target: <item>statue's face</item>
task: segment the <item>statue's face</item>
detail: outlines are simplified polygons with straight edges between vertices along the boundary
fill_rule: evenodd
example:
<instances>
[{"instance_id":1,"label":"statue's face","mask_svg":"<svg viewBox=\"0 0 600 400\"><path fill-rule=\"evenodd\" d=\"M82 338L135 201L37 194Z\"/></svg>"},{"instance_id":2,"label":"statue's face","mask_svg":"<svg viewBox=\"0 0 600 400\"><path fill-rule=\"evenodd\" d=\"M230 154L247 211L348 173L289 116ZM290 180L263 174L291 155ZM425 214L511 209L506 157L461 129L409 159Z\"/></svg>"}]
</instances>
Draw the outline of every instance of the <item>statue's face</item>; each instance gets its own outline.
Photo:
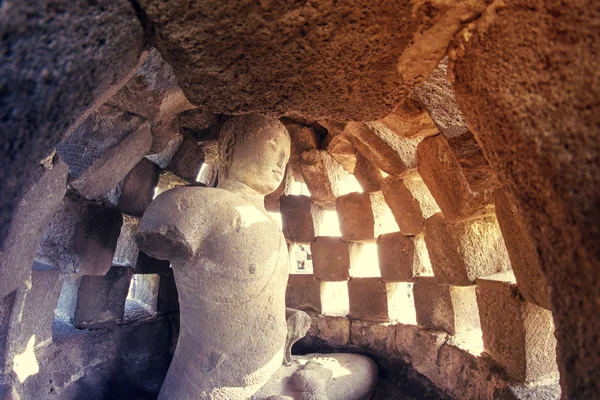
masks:
<instances>
[{"instance_id":1,"label":"statue's face","mask_svg":"<svg viewBox=\"0 0 600 400\"><path fill-rule=\"evenodd\" d=\"M232 162L229 172L229 179L235 179L245 184L264 195L271 193L277 189L284 177L285 168L289 159L291 142L284 127L280 129L274 128L264 129L254 135L236 143L234 149Z\"/></svg>"}]
</instances>

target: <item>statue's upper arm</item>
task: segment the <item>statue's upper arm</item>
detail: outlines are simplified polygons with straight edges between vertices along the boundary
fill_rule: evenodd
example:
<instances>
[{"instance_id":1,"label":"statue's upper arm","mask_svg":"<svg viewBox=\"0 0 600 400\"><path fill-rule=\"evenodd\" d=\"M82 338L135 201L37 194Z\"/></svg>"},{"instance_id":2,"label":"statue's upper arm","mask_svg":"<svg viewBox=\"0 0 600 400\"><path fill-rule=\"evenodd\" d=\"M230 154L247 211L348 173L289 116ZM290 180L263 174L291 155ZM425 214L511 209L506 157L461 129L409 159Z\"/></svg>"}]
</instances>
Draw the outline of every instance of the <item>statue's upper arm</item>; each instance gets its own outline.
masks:
<instances>
[{"instance_id":1,"label":"statue's upper arm","mask_svg":"<svg viewBox=\"0 0 600 400\"><path fill-rule=\"evenodd\" d=\"M185 261L193 257L203 240L212 228L210 224L211 218L204 218L209 208L206 199L208 189L193 187L177 188L164 192L151 202L143 216L136 237L136 241L140 250L156 258L168 260L172 262Z\"/></svg>"}]
</instances>

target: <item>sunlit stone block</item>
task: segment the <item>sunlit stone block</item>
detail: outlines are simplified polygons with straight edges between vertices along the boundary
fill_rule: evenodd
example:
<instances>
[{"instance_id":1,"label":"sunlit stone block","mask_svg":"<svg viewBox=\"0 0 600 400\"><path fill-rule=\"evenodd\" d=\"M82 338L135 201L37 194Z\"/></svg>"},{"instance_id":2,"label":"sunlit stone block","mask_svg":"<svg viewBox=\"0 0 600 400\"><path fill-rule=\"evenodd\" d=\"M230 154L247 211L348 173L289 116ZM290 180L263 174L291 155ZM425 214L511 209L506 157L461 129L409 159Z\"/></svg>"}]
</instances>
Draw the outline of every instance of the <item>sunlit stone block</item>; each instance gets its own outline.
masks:
<instances>
[{"instance_id":1,"label":"sunlit stone block","mask_svg":"<svg viewBox=\"0 0 600 400\"><path fill-rule=\"evenodd\" d=\"M291 274L289 277L286 292L286 307L306 311L316 311L317 313L321 313L321 283L311 275L307 274Z\"/></svg>"},{"instance_id":2,"label":"sunlit stone block","mask_svg":"<svg viewBox=\"0 0 600 400\"><path fill-rule=\"evenodd\" d=\"M416 319L413 299L412 294L412 284L402 283L387 283L379 278L353 278L348 283L350 302L350 316L361 320L378 322L395 321L406 323L415 323Z\"/></svg>"},{"instance_id":3,"label":"sunlit stone block","mask_svg":"<svg viewBox=\"0 0 600 400\"><path fill-rule=\"evenodd\" d=\"M377 251L382 280L389 282L412 282L416 276L426 274L432 274L431 265L423 237L421 236L405 236L399 232L394 232L379 236L377 243Z\"/></svg>"},{"instance_id":4,"label":"sunlit stone block","mask_svg":"<svg viewBox=\"0 0 600 400\"><path fill-rule=\"evenodd\" d=\"M336 204L343 240L350 241L371 241L377 238L379 235L394 231L398 231L398 227L389 208L385 202L381 192L375 192L373 193L352 193L339 197Z\"/></svg>"}]
</instances>

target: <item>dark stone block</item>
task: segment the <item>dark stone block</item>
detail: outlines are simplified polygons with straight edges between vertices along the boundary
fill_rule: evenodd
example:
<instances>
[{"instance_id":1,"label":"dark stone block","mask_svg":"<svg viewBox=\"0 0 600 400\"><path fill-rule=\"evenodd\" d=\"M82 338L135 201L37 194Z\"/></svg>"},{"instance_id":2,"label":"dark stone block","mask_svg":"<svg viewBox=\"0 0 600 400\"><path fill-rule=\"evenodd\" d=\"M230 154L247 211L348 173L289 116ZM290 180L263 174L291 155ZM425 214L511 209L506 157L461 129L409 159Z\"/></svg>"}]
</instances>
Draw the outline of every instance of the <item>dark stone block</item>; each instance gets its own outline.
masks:
<instances>
[{"instance_id":1,"label":"dark stone block","mask_svg":"<svg viewBox=\"0 0 600 400\"><path fill-rule=\"evenodd\" d=\"M121 195L119 199L118 208L124 213L140 217L142 216L145 210L152 200L154 196L154 190L158 183L160 172L160 168L150 160L144 158L131 170L125 178L121 190Z\"/></svg>"}]
</instances>

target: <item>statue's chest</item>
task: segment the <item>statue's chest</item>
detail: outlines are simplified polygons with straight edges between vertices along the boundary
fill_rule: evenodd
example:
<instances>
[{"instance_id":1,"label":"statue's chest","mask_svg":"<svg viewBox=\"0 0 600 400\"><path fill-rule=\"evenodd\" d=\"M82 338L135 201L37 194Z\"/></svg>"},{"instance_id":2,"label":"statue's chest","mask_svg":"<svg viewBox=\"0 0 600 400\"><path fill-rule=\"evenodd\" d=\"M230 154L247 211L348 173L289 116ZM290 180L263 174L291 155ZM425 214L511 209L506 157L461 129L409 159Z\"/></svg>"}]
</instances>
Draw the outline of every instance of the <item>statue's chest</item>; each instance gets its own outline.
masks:
<instances>
[{"instance_id":1,"label":"statue's chest","mask_svg":"<svg viewBox=\"0 0 600 400\"><path fill-rule=\"evenodd\" d=\"M284 237L278 225L262 211L254 207L242 205L233 208L222 225L213 231L211 235L204 240L198 251L193 272L188 270L192 274L197 274L197 278L213 285L221 285L228 290L216 290L220 297L233 297L239 300L259 295L263 292L267 293L273 290L285 290L288 268L288 255ZM211 287L206 290L213 292L215 288Z\"/></svg>"}]
</instances>

